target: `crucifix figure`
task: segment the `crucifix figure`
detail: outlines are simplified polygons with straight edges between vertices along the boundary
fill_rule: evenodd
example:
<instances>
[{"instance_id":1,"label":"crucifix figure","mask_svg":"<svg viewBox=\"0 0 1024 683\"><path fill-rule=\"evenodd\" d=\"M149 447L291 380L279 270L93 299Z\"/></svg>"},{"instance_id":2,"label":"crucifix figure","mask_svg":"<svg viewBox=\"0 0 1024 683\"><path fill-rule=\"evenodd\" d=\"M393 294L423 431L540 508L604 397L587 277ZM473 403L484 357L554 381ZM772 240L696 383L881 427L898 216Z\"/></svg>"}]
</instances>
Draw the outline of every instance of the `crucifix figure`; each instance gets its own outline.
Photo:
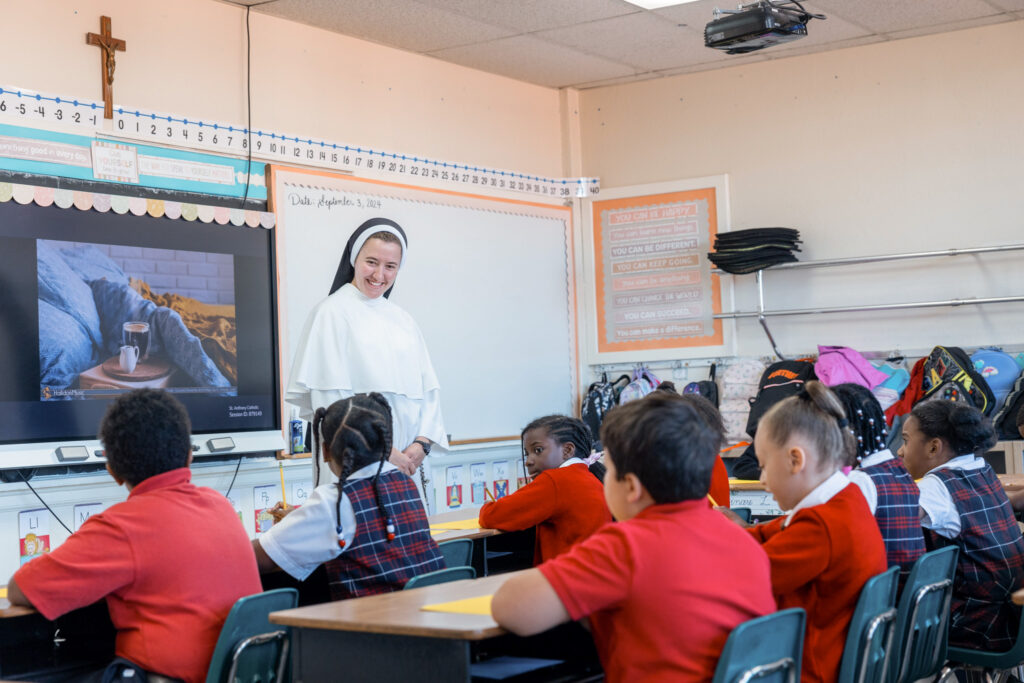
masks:
<instances>
[{"instance_id":1,"label":"crucifix figure","mask_svg":"<svg viewBox=\"0 0 1024 683\"><path fill-rule=\"evenodd\" d=\"M126 51L126 41L112 37L110 17L101 16L101 34L87 33L86 40L87 44L100 47L101 51L102 85L102 92L104 103L104 118L112 119L112 85L114 80L115 60L115 51Z\"/></svg>"}]
</instances>

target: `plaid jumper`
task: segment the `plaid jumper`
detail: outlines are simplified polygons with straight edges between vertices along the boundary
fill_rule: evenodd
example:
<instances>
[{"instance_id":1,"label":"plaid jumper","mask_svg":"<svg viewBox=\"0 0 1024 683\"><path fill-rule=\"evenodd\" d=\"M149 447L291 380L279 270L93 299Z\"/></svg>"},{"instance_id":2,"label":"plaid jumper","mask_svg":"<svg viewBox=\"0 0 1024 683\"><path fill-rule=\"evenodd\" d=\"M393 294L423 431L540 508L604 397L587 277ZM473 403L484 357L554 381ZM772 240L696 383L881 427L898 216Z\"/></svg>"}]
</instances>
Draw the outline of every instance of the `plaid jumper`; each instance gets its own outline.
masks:
<instances>
[{"instance_id":1,"label":"plaid jumper","mask_svg":"<svg viewBox=\"0 0 1024 683\"><path fill-rule=\"evenodd\" d=\"M877 491L877 501L875 516L885 544L888 567L899 566L901 583L905 580L913 564L926 550L924 537L920 522L919 502L920 492L912 477L898 458L892 458L881 463L862 468L863 472L870 477Z\"/></svg>"},{"instance_id":2,"label":"plaid jumper","mask_svg":"<svg viewBox=\"0 0 1024 683\"><path fill-rule=\"evenodd\" d=\"M420 496L411 478L397 469L380 474L379 481L381 499L395 529L395 540L387 542L385 524L379 513L375 497L372 477L345 482L344 491L352 505L356 521L356 532L351 546L335 559L325 563L332 601L400 590L413 576L445 568L445 564L435 541L431 538L427 519Z\"/></svg>"},{"instance_id":3,"label":"plaid jumper","mask_svg":"<svg viewBox=\"0 0 1024 683\"><path fill-rule=\"evenodd\" d=\"M1024 585L1024 541L1004 490L990 466L986 465L978 469L970 470L948 468L932 472L949 490L961 520L961 533L954 539L946 539L929 531L935 546L955 543L960 549L952 602L952 618L949 635L949 645L993 651L1008 650L1015 642L1021 611L1009 601L1011 593Z\"/></svg>"}]
</instances>

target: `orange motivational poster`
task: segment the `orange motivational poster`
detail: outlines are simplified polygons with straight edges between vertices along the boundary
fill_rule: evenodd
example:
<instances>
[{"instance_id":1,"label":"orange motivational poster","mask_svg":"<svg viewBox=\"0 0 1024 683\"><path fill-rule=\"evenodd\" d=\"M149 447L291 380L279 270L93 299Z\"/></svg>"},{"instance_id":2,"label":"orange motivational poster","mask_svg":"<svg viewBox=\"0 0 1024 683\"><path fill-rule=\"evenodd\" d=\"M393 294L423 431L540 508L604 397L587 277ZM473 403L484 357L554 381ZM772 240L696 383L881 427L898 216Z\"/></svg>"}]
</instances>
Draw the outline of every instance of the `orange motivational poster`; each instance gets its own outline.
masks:
<instances>
[{"instance_id":1,"label":"orange motivational poster","mask_svg":"<svg viewBox=\"0 0 1024 683\"><path fill-rule=\"evenodd\" d=\"M724 344L722 321L712 317L721 312L721 284L706 255L712 248L718 228L716 188L698 189L598 201L592 203L597 317L597 349L598 353L717 346Z\"/></svg>"}]
</instances>

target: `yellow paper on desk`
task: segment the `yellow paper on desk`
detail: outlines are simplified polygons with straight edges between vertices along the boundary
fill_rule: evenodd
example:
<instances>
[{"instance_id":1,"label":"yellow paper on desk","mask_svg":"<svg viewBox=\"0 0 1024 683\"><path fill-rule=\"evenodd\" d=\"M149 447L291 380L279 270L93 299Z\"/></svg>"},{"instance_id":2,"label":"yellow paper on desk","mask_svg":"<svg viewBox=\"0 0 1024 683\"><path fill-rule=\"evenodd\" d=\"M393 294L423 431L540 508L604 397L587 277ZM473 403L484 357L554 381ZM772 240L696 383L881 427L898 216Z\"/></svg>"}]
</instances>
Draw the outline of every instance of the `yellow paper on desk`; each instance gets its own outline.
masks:
<instances>
[{"instance_id":1,"label":"yellow paper on desk","mask_svg":"<svg viewBox=\"0 0 1024 683\"><path fill-rule=\"evenodd\" d=\"M760 480L755 480L741 479L731 478L728 480L730 484L761 484Z\"/></svg>"},{"instance_id":2,"label":"yellow paper on desk","mask_svg":"<svg viewBox=\"0 0 1024 683\"><path fill-rule=\"evenodd\" d=\"M7 589L6 587L2 587L1 589L0 587L0 598L7 598Z\"/></svg>"},{"instance_id":3,"label":"yellow paper on desk","mask_svg":"<svg viewBox=\"0 0 1024 683\"><path fill-rule=\"evenodd\" d=\"M431 531L471 530L476 530L481 528L477 519L466 519L447 522L435 522L429 524Z\"/></svg>"},{"instance_id":4,"label":"yellow paper on desk","mask_svg":"<svg viewBox=\"0 0 1024 683\"><path fill-rule=\"evenodd\" d=\"M424 611L490 616L491 610L492 595L480 596L442 603L422 606L420 609Z\"/></svg>"}]
</instances>

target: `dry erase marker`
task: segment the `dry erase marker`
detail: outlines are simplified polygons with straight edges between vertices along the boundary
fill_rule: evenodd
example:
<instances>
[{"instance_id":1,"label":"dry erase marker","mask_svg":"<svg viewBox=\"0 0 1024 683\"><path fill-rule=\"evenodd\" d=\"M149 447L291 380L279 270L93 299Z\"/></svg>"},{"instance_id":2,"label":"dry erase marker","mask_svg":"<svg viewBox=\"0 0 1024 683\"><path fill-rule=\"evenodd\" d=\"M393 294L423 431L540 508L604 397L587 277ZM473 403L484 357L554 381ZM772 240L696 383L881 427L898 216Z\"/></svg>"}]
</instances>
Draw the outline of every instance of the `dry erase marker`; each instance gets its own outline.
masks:
<instances>
[{"instance_id":1,"label":"dry erase marker","mask_svg":"<svg viewBox=\"0 0 1024 683\"><path fill-rule=\"evenodd\" d=\"M279 468L281 485L282 499L282 505L287 509L287 505L285 489L285 481L283 469L283 463L279 463Z\"/></svg>"}]
</instances>

